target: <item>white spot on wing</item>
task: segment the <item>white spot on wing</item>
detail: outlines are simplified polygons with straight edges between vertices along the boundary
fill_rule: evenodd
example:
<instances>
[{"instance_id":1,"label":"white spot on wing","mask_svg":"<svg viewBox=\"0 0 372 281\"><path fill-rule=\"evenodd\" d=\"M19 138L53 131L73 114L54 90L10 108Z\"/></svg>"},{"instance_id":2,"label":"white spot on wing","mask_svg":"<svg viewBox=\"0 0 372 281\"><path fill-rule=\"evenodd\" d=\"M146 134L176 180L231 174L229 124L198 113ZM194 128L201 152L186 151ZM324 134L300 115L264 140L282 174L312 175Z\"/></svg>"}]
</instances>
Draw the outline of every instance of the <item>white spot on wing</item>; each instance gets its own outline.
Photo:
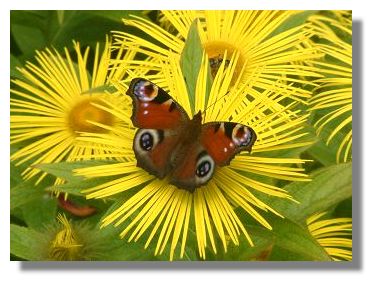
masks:
<instances>
[{"instance_id":1,"label":"white spot on wing","mask_svg":"<svg viewBox=\"0 0 372 281\"><path fill-rule=\"evenodd\" d=\"M221 123L220 127L220 131L221 129L224 134L225 132L225 130L224 123Z\"/></svg>"},{"instance_id":2,"label":"white spot on wing","mask_svg":"<svg viewBox=\"0 0 372 281\"><path fill-rule=\"evenodd\" d=\"M169 99L162 104L164 104L170 106L171 106L172 102L173 102L172 99Z\"/></svg>"}]
</instances>

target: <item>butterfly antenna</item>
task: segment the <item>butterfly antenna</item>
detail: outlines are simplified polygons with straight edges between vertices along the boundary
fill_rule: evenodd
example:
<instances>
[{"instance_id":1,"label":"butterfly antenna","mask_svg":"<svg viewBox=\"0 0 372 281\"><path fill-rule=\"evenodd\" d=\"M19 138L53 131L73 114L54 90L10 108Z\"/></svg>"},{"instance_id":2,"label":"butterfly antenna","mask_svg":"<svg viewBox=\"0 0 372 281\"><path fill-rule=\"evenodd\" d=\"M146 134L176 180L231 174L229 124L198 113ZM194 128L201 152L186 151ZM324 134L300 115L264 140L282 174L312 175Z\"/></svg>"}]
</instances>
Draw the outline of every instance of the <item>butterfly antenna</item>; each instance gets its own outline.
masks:
<instances>
[{"instance_id":1,"label":"butterfly antenna","mask_svg":"<svg viewBox=\"0 0 372 281\"><path fill-rule=\"evenodd\" d=\"M202 111L203 121L204 121L206 111L213 106L222 99L227 96L230 92L231 91L227 91L223 96L217 99L214 103L210 105Z\"/></svg>"},{"instance_id":2,"label":"butterfly antenna","mask_svg":"<svg viewBox=\"0 0 372 281\"><path fill-rule=\"evenodd\" d=\"M204 123L205 119L204 121L206 111L213 106L222 99L226 97L230 92L231 91L227 91L224 95L217 99L214 103L210 105L202 111L203 121ZM253 107L254 108L258 107L260 105L258 104L254 104ZM266 100L265 99L260 102L262 103ZM269 99L267 96L266 99Z\"/></svg>"}]
</instances>

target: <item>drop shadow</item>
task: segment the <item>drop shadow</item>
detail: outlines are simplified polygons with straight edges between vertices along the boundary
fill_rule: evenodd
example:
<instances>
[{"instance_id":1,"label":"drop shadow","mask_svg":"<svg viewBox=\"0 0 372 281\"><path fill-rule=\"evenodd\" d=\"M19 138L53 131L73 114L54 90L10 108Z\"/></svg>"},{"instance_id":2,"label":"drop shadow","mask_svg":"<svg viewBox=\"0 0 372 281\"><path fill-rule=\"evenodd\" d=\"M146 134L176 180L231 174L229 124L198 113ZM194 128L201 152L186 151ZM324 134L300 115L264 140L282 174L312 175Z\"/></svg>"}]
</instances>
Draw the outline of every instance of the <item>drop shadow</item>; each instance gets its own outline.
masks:
<instances>
[{"instance_id":1,"label":"drop shadow","mask_svg":"<svg viewBox=\"0 0 372 281\"><path fill-rule=\"evenodd\" d=\"M363 177L363 117L363 92L362 88L363 82L363 40L362 36L363 32L363 24L361 20L355 20L353 23L352 54L353 67L352 72L353 82L352 86L353 96L352 107L353 105L353 120L352 124L353 136L352 152L353 154L352 173L353 177L352 181L353 193L352 207L353 229L353 259L352 263L355 265L355 269L362 269L362 265L363 237L362 238L363 230L363 208L362 204L363 192L363 185L362 181Z\"/></svg>"}]
</instances>

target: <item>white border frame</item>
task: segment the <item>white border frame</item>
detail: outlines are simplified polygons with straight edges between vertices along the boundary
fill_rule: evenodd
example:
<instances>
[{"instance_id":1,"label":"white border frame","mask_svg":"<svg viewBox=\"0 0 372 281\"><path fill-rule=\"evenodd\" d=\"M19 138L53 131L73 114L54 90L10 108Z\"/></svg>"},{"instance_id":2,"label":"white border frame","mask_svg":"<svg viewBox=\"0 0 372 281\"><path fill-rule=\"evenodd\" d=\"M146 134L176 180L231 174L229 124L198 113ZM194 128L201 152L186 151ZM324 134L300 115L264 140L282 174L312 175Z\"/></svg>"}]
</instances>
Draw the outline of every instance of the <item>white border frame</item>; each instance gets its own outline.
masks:
<instances>
[{"instance_id":1,"label":"white border frame","mask_svg":"<svg viewBox=\"0 0 372 281\"><path fill-rule=\"evenodd\" d=\"M86 276L90 281L97 280L127 280L145 278L152 280L173 280L181 278L186 280L197 278L212 280L246 279L253 280L282 280L291 281L321 280L327 278L338 281L345 280L365 280L371 277L372 271L370 254L372 237L371 227L372 223L370 219L372 205L368 200L372 198L372 181L366 177L370 174L368 165L372 157L370 144L372 131L367 125L371 119L372 92L369 82L372 73L366 69L371 60L371 37L367 37L367 30L372 30L371 22L372 18L371 11L368 7L368 1L358 0L314 0L308 1L292 0L254 0L238 1L230 0L226 1L218 0L213 1L189 0L180 1L154 0L130 1L106 0L102 1L96 0L35 1L25 0L14 0L6 3L2 2L2 9L0 9L1 27L0 61L4 65L2 69L1 98L1 131L0 135L2 144L1 157L2 188L0 210L1 220L0 235L1 251L1 267L3 279L8 273L12 278L24 277L28 280L80 280ZM362 47L353 46L353 50L362 51L359 55L359 66L354 65L354 89L358 88L362 96L357 98L354 90L354 113L361 118L354 118L353 129L359 131L359 136L354 134L354 195L356 191L361 202L354 202L354 207L362 206L362 211L354 213L354 223L358 223L362 231L361 235L354 235L354 244L361 252L360 260L355 263L341 263L337 266L317 263L311 266L298 262L291 262L286 265L282 263L231 263L93 263L55 263L9 262L9 95L9 34L10 10L24 10L42 10L46 9L53 10L64 9L77 10L82 9L105 10L124 9L129 10L178 9L294 9L353 10L353 20L358 22L361 29ZM355 241L361 237L362 241Z\"/></svg>"}]
</instances>

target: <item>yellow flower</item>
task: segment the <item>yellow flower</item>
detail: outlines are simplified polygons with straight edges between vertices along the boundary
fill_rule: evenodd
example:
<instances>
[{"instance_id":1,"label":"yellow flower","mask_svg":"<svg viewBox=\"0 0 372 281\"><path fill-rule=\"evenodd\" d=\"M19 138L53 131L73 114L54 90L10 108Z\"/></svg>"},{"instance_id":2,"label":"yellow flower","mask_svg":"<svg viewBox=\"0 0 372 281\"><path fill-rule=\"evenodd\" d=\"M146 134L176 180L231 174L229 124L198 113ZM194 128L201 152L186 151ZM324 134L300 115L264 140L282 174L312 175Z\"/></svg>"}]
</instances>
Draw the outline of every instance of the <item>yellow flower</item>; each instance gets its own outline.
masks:
<instances>
[{"instance_id":1,"label":"yellow flower","mask_svg":"<svg viewBox=\"0 0 372 281\"><path fill-rule=\"evenodd\" d=\"M62 161L69 161L89 158L94 155L98 157L104 152L104 147L86 148L77 139L81 132L109 132L98 123L111 126L115 128L119 126L121 121L111 114L96 107L107 99L118 105L124 100L118 95L105 93L105 89L110 85L110 81L122 79L126 71L125 67L110 66L110 44L107 40L101 56L98 43L96 47L92 72L88 72L87 66L89 59L89 47L82 53L79 43L73 42L76 55L76 63L66 48L63 55L54 50L37 51L36 64L28 62L24 68L18 69L24 78L12 80L11 97L10 103L11 107L10 127L11 131L11 144L17 144L21 148L12 154L11 160L16 161L17 165L28 162L29 166L23 173L24 177L28 180L41 172L32 165L43 163L50 163ZM133 59L135 51L129 51L124 54L120 51L116 57L123 57L123 61ZM39 177L38 182L45 178L46 172Z\"/></svg>"},{"instance_id":2,"label":"yellow flower","mask_svg":"<svg viewBox=\"0 0 372 281\"><path fill-rule=\"evenodd\" d=\"M281 215L265 203L264 197L255 195L260 194L293 200L286 191L268 182L274 179L305 181L309 180L302 168L292 166L302 164L305 160L298 159L269 157L265 152L308 145L302 138L306 134L303 130L307 116L300 116L300 111L292 111L293 103L283 107L279 103L284 97L278 93L268 90L262 94L254 90L250 80L241 81L242 75L236 78L238 82L230 89L231 81L240 56L234 53L229 64L219 69L213 82L208 100L206 96L207 70L209 66L208 56L204 54L196 85L195 107L191 108L186 86L179 63L179 55L170 53L168 61L161 64L163 79L157 80L158 85L165 86L169 89L170 94L185 110L190 117L195 112L206 110L203 122L220 121L228 121L237 122L251 126L257 134L258 138L252 150L252 154L242 153L236 156L229 166L216 169L213 177L206 185L196 189L193 193L170 184L166 179L160 180L136 166L136 160L132 147L136 129L131 124L132 109L122 108L107 101L100 108L111 113L129 125L113 134L85 133L79 139L110 146L110 151L123 156L121 162L75 170L76 174L88 178L116 176L116 180L111 180L83 191L88 199L95 198L104 198L120 193L132 195L119 207L103 219L103 227L113 223L115 226L124 225L121 237L136 241L142 237L146 238L145 248L156 239L155 255L162 254L169 245L170 260L174 259L176 248L182 259L191 229L196 233L197 245L200 257L206 259L206 247L211 247L213 253L217 251L216 243L220 240L226 252L227 248L226 236L230 238L235 245L239 244L238 238L242 234L252 246L254 244L234 209L237 206L242 206L243 210L266 228L271 229L270 225L260 213L260 211ZM126 84L115 84L123 94L127 89ZM225 55L222 66L226 59Z\"/></svg>"},{"instance_id":3,"label":"yellow flower","mask_svg":"<svg viewBox=\"0 0 372 281\"><path fill-rule=\"evenodd\" d=\"M321 133L325 135L327 146L332 140L340 143L337 152L337 162L345 162L351 159L352 155L352 74L352 47L351 43L347 42L338 35L340 33L351 38L352 33L351 26L351 13L336 13L337 19L323 15L317 15L310 18L314 32L319 38L327 41L324 43L313 43L319 50L332 59L332 61L314 61L311 65L319 67L319 71L328 76L315 80L319 86L314 89L315 94L310 100L311 110L318 113L321 116L314 125L317 129L317 133L322 137ZM342 17L342 21L338 18Z\"/></svg>"},{"instance_id":4,"label":"yellow flower","mask_svg":"<svg viewBox=\"0 0 372 281\"><path fill-rule=\"evenodd\" d=\"M329 254L333 260L338 261L345 260L349 261L352 260L352 241L351 237L352 225L352 218L346 218L321 219L327 212L322 212L324 213L315 214L308 218L307 221L308 228L311 234L325 250Z\"/></svg>"},{"instance_id":5,"label":"yellow flower","mask_svg":"<svg viewBox=\"0 0 372 281\"><path fill-rule=\"evenodd\" d=\"M51 242L49 248L49 259L54 260L60 261L73 260L79 260L79 253L83 245L79 242L76 234L74 230L67 219L65 215L58 214L57 218L59 223L61 227L60 228Z\"/></svg>"},{"instance_id":6,"label":"yellow flower","mask_svg":"<svg viewBox=\"0 0 372 281\"><path fill-rule=\"evenodd\" d=\"M207 54L211 69L214 77L222 62L225 52L227 52L225 63L229 63L234 53L238 53L239 57L231 83L235 83L238 76L242 73L241 83L249 80L255 84L251 85L260 91L270 90L281 93L294 100L303 101L311 96L311 92L307 90L302 86L312 83L306 79L297 77L322 77L315 67L301 65L300 62L305 62L319 57L317 50L311 47L300 49L295 48L302 42L308 40L312 33L304 24L272 35L287 19L299 11L163 11L162 22L176 30L174 35L170 32L147 20L137 17L133 19L123 19L126 25L137 27L157 41L156 43L125 32L114 32L114 38L119 45L128 48L138 48L139 52L149 57L146 61L132 61L133 69L140 67L150 69L155 72L162 70L156 68L158 62L167 60L169 50L181 56L189 30L194 19L198 18L200 22L198 28L203 47ZM250 77L258 73L260 74L254 81Z\"/></svg>"}]
</instances>

